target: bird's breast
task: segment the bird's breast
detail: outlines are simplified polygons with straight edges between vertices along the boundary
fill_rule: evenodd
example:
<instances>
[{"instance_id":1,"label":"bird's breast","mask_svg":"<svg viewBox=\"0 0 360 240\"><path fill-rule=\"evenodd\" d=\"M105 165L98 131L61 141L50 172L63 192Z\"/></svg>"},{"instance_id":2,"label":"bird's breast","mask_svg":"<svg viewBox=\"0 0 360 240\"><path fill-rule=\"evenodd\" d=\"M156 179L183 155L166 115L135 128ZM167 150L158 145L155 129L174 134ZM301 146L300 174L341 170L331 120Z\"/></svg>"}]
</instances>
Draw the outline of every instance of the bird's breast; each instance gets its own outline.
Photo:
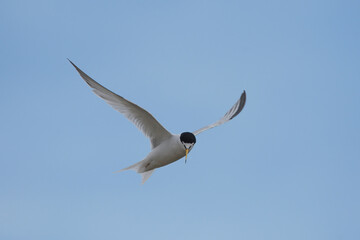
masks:
<instances>
[{"instance_id":1,"label":"bird's breast","mask_svg":"<svg viewBox=\"0 0 360 240\"><path fill-rule=\"evenodd\" d=\"M178 138L178 136L174 136L169 139L170 140L165 141L151 151L145 159L146 165L145 167L147 171L167 165L185 156L185 150L183 146L180 142Z\"/></svg>"}]
</instances>

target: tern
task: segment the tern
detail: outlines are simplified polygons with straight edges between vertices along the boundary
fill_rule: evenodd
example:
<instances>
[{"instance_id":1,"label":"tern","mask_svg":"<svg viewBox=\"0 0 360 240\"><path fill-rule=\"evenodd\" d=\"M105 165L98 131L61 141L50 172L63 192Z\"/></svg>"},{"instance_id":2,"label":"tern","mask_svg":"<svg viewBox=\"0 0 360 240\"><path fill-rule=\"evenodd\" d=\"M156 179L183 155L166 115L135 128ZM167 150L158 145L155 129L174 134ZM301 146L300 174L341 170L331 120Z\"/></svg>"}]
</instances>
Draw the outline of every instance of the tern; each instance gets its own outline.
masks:
<instances>
[{"instance_id":1,"label":"tern","mask_svg":"<svg viewBox=\"0 0 360 240\"><path fill-rule=\"evenodd\" d=\"M72 64L83 79L92 89L93 92L98 96L103 99L116 110L123 114L124 116L139 128L145 136L149 138L151 145L151 151L143 160L116 172L128 170L133 170L142 175L142 184L149 178L156 168L159 168L174 162L184 157L186 162L188 153L192 150L196 142L196 135L197 135L204 131L220 125L236 117L242 110L246 101L246 93L244 90L243 92L238 100L226 114L221 119L214 123L199 129L193 132L184 132L180 134L172 134L167 130L147 111L135 104L109 90L101 85L90 77L80 69L72 62L68 58L68 61Z\"/></svg>"}]
</instances>

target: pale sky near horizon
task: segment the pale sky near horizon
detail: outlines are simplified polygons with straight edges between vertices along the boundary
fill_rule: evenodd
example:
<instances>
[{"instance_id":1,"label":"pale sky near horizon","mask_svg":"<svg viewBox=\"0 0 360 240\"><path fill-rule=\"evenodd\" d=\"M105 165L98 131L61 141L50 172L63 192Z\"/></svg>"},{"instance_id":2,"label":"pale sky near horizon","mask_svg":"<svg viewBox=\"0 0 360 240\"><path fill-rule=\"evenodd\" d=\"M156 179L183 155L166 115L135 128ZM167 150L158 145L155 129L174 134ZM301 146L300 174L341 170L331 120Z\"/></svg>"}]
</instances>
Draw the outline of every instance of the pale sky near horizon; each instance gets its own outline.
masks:
<instances>
[{"instance_id":1,"label":"pale sky near horizon","mask_svg":"<svg viewBox=\"0 0 360 240\"><path fill-rule=\"evenodd\" d=\"M179 1L5 1L0 3L0 87L0 240L25 239L180 239L315 240L360 239L360 161L360 46L360 1ZM146 109L172 133L194 131L221 118L245 89L247 93L247 102L243 111L230 122L200 134L186 164L183 159L155 171L145 184L141 186L141 177L134 172L112 173L143 159L150 150L149 142L136 127L94 94L69 63L67 57L104 86Z\"/></svg>"}]
</instances>

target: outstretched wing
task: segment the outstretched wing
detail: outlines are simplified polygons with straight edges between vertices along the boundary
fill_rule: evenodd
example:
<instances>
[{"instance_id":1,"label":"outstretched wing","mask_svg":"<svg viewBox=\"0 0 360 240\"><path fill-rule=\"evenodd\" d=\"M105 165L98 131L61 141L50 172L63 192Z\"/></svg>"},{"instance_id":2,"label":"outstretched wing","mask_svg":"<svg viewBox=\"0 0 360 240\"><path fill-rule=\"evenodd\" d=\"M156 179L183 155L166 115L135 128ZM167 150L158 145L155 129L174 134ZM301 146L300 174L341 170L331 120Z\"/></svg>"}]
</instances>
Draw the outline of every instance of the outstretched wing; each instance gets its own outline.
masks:
<instances>
[{"instance_id":1,"label":"outstretched wing","mask_svg":"<svg viewBox=\"0 0 360 240\"><path fill-rule=\"evenodd\" d=\"M245 104L246 100L246 92L244 91L241 96L240 98L233 106L221 119L216 122L212 124L202 128L198 130L193 132L194 135L198 135L200 133L204 131L212 128L222 124L232 119L238 115L242 110Z\"/></svg>"},{"instance_id":2,"label":"outstretched wing","mask_svg":"<svg viewBox=\"0 0 360 240\"><path fill-rule=\"evenodd\" d=\"M92 89L94 93L103 99L115 109L124 115L128 119L138 127L144 134L144 135L150 139L152 149L159 145L159 144L173 135L165 129L151 114L142 108L109 90L98 83L90 77L80 69L73 63L68 59L71 64L73 65L80 75L85 81Z\"/></svg>"}]
</instances>

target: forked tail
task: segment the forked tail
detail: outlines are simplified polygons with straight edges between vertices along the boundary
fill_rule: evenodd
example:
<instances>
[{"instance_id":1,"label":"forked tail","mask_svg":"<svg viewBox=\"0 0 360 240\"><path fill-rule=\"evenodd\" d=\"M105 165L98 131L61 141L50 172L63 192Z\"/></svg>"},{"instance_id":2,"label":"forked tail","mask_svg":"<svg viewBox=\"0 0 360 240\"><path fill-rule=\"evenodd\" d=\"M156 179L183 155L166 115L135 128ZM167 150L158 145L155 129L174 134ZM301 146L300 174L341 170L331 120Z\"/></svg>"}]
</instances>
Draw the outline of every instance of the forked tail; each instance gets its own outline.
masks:
<instances>
[{"instance_id":1,"label":"forked tail","mask_svg":"<svg viewBox=\"0 0 360 240\"><path fill-rule=\"evenodd\" d=\"M149 171L143 172L140 171L143 169L141 169L143 161L138 162L130 166L120 170L113 172L116 173L128 170L133 170L140 174L141 174L142 178L142 184L144 184L152 174L155 169Z\"/></svg>"}]
</instances>

